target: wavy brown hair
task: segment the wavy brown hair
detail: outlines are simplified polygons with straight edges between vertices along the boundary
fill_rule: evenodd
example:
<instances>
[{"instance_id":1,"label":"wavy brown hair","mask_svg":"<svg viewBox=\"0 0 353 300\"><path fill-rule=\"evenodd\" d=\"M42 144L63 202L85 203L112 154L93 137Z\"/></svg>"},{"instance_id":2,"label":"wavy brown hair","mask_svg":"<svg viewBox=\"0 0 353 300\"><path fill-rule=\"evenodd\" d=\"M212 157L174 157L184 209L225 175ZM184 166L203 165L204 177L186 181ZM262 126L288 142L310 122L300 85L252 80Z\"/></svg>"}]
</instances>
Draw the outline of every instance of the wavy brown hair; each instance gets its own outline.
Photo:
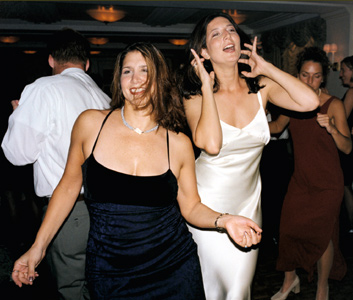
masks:
<instances>
[{"instance_id":1,"label":"wavy brown hair","mask_svg":"<svg viewBox=\"0 0 353 300\"><path fill-rule=\"evenodd\" d=\"M143 109L150 105L152 109L151 113L154 117L156 122L166 129L177 132L184 131L186 123L185 115L181 99L176 88L176 84L172 78L171 73L167 65L163 55L155 46L149 43L139 42L130 45L123 50L118 56L116 61L113 80L111 87L112 97L112 101L111 103L112 109L119 109L123 107L125 102L125 98L122 91L121 84L121 76L124 59L128 53L136 51L140 52L145 59L148 71L146 87L143 97L149 99L146 104L139 109Z\"/></svg>"}]
</instances>

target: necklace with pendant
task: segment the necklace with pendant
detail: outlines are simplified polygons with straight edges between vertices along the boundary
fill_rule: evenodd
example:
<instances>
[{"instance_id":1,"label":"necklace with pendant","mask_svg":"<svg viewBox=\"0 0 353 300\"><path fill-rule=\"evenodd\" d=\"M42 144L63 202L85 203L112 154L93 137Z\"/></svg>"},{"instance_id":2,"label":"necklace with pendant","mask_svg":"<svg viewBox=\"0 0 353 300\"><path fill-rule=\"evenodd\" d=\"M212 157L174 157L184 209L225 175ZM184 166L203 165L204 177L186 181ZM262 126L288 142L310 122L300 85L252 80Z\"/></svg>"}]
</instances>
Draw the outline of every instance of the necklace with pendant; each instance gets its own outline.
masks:
<instances>
[{"instance_id":1,"label":"necklace with pendant","mask_svg":"<svg viewBox=\"0 0 353 300\"><path fill-rule=\"evenodd\" d=\"M121 109L121 114L122 120L125 126L132 130L141 135L143 133L147 133L157 130L159 126L159 124L158 124L154 127L148 130L144 131L140 130L142 129L132 127L131 125L127 123L124 117L124 105Z\"/></svg>"}]
</instances>

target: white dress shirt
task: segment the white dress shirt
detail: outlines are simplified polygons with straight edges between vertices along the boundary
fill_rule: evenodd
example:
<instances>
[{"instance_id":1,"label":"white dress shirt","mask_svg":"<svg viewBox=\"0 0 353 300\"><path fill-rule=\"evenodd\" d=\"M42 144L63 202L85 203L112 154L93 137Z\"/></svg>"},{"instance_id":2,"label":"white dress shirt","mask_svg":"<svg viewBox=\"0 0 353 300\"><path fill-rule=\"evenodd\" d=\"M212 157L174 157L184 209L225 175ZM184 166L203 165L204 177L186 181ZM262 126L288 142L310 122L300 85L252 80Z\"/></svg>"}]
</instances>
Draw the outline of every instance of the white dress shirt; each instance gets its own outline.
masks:
<instances>
[{"instance_id":1,"label":"white dress shirt","mask_svg":"<svg viewBox=\"0 0 353 300\"><path fill-rule=\"evenodd\" d=\"M1 145L7 159L14 165L24 165L33 163L34 179L34 187L37 195L41 197L45 196L50 197L62 177L66 163L70 141L72 127L79 114L88 109L109 109L110 99L82 69L76 68L67 68L61 74L39 78L34 83L27 85L21 95L19 105L11 115L9 119L8 128Z\"/></svg>"}]
</instances>

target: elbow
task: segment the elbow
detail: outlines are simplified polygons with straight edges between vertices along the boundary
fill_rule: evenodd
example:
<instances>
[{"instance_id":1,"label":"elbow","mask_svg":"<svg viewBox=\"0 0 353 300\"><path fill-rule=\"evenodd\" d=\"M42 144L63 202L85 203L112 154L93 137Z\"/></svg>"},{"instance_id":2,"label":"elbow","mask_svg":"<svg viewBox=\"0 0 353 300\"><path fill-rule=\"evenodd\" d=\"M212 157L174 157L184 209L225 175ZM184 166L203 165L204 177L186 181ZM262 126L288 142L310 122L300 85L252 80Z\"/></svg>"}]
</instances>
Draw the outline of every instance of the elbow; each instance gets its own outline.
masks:
<instances>
[{"instance_id":1,"label":"elbow","mask_svg":"<svg viewBox=\"0 0 353 300\"><path fill-rule=\"evenodd\" d=\"M351 153L352 149L352 143L348 143L350 144L341 151L347 155Z\"/></svg>"},{"instance_id":2,"label":"elbow","mask_svg":"<svg viewBox=\"0 0 353 300\"><path fill-rule=\"evenodd\" d=\"M196 140L194 142L197 147L204 150L206 152L211 155L218 155L221 149L221 143L215 142L213 142L210 140L203 144L199 143L198 144Z\"/></svg>"},{"instance_id":3,"label":"elbow","mask_svg":"<svg viewBox=\"0 0 353 300\"><path fill-rule=\"evenodd\" d=\"M213 146L210 145L204 148L204 149L208 154L213 155L218 155L221 149L222 148L215 145Z\"/></svg>"},{"instance_id":4,"label":"elbow","mask_svg":"<svg viewBox=\"0 0 353 300\"><path fill-rule=\"evenodd\" d=\"M316 93L313 92L313 96L308 99L307 103L308 103L307 107L307 111L313 111L319 106L320 102L319 98L316 94Z\"/></svg>"}]
</instances>

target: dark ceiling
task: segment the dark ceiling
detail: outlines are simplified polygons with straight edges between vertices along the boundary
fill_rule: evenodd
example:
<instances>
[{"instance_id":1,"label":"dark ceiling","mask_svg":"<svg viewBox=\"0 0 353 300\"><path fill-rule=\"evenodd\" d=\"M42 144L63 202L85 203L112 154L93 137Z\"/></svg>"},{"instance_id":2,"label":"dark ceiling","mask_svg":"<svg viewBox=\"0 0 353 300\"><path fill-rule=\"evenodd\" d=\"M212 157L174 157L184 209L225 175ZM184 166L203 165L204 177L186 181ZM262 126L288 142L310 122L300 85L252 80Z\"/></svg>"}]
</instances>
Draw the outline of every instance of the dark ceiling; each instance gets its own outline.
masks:
<instances>
[{"instance_id":1,"label":"dark ceiling","mask_svg":"<svg viewBox=\"0 0 353 300\"><path fill-rule=\"evenodd\" d=\"M109 43L103 46L92 46L101 49L118 49L134 41L150 41L162 49L174 49L178 48L167 41L172 38L187 38L196 22L203 16L215 11L230 10L237 10L238 14L245 15L246 19L240 26L249 34L261 34L261 32L331 13L338 12L345 9L345 5L352 5L352 1L203 1L0 1L0 35L12 35L21 38L14 44L5 44L0 42L0 48L37 49L44 47L46 39L53 31L66 27L71 27L81 32L87 37L109 37ZM126 12L126 16L117 22L106 24L95 20L86 13L87 9L96 8L99 4L106 7L113 6Z\"/></svg>"}]
</instances>

